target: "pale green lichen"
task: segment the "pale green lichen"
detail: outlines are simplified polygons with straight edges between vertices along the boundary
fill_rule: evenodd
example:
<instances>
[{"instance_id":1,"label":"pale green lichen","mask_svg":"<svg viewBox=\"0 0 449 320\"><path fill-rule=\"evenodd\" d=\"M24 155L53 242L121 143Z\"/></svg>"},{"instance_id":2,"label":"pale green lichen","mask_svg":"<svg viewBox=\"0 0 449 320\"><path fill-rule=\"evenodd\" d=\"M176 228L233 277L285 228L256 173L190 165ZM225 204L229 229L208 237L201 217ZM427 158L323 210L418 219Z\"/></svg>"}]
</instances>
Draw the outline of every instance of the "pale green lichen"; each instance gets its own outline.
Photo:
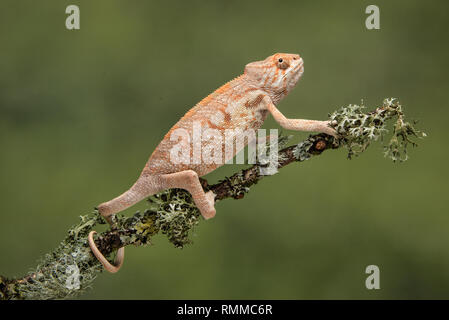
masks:
<instances>
[{"instance_id":1,"label":"pale green lichen","mask_svg":"<svg viewBox=\"0 0 449 320\"><path fill-rule=\"evenodd\" d=\"M90 287L97 274L102 268L101 264L93 258L87 245L86 237L88 233L98 222L98 217L93 214L89 215L81 216L81 222L73 227L68 231L68 235L53 252L45 255L39 262L37 267L31 271L27 281L19 282L15 286L16 299L60 299L77 296Z\"/></svg>"},{"instance_id":2,"label":"pale green lichen","mask_svg":"<svg viewBox=\"0 0 449 320\"><path fill-rule=\"evenodd\" d=\"M313 141L311 139L307 139L307 140L301 142L297 145L293 151L293 153L295 157L298 161L304 161L309 159L309 158L313 155L308 152L313 145Z\"/></svg>"},{"instance_id":3,"label":"pale green lichen","mask_svg":"<svg viewBox=\"0 0 449 320\"><path fill-rule=\"evenodd\" d=\"M180 189L170 189L149 198L149 202L155 207L153 209L156 213L155 226L164 234L168 237L169 241L177 247L182 248L187 244L191 243L189 236L191 230L199 223L201 215L199 211L194 204L191 196L187 191Z\"/></svg>"},{"instance_id":4,"label":"pale green lichen","mask_svg":"<svg viewBox=\"0 0 449 320\"><path fill-rule=\"evenodd\" d=\"M359 105L350 105L342 108L329 115L332 125L341 136L339 142L345 146L348 150L348 158L359 155L374 141L384 138L389 131L386 129L388 120L396 118L392 131L392 136L388 143L384 146L385 156L395 161L403 161L407 160L407 148L409 144L416 146L416 142L411 139L412 137L419 138L426 137L425 133L414 128L410 123L405 121L402 107L398 100L394 98L389 98L384 100L382 106L372 112L366 113L363 112L365 107L363 102Z\"/></svg>"},{"instance_id":5,"label":"pale green lichen","mask_svg":"<svg viewBox=\"0 0 449 320\"><path fill-rule=\"evenodd\" d=\"M278 164L286 159L286 156L279 152L279 150L285 147L290 139L294 136L290 135L284 135L281 131L278 136L271 136L270 134L270 139L267 139L265 146L258 146L257 159L256 163L259 167L259 173L261 176L270 175L275 175L278 171Z\"/></svg>"},{"instance_id":6,"label":"pale green lichen","mask_svg":"<svg viewBox=\"0 0 449 320\"><path fill-rule=\"evenodd\" d=\"M97 273L102 271L103 267L92 254L87 242L87 236L98 223L105 224L103 219L95 210L93 214L82 216L80 223L69 229L68 235L53 252L45 255L38 263L37 267L29 272L29 276L12 284L7 279L0 277L0 298L17 299L61 299L78 296L90 287L95 278ZM142 213L138 213L128 218L121 216L114 216L115 230L126 230L126 233L120 234L121 244L145 245L150 244L151 237L161 231L177 247L181 248L192 241L189 238L191 231L199 222L201 216L194 204L189 193L180 189L171 189L160 193L150 198L152 208Z\"/></svg>"}]
</instances>

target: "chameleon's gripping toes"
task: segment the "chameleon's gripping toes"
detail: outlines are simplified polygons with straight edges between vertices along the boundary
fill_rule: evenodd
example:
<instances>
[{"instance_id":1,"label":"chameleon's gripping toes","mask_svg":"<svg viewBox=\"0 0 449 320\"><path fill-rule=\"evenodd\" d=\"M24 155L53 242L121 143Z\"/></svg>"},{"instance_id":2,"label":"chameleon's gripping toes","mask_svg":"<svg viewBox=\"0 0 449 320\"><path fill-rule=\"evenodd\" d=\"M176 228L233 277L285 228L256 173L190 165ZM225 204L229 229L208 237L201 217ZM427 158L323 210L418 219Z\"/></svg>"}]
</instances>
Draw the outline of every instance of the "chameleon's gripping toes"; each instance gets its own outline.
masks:
<instances>
[{"instance_id":1,"label":"chameleon's gripping toes","mask_svg":"<svg viewBox=\"0 0 449 320\"><path fill-rule=\"evenodd\" d=\"M261 61L253 62L246 65L244 74L225 84L201 101L184 115L171 129L153 152L136 183L126 192L115 198L98 206L99 213L112 223L111 216L133 205L149 196L169 188L181 188L190 192L196 205L205 219L213 218L215 214L214 200L215 196L212 191L205 193L199 181L199 177L211 172L234 157L240 150L232 150L232 154L223 152L223 160L219 164L190 161L176 162L170 160L170 151L175 145L179 145L179 139L171 139L173 131L177 129L184 129L192 137L194 124L200 123L203 130L209 128L219 130L223 135L226 129L256 130L260 128L269 112L282 127L290 130L322 132L332 135L336 135L335 131L329 125L328 121L322 121L295 119L287 119L276 107L280 100L292 90L302 75L304 70L302 58L296 54L277 53ZM108 271L117 272L122 264L124 256L124 248L118 249L115 266L108 262L95 245L92 231L88 238L90 246L94 254ZM184 141L192 151L191 138ZM210 144L210 139L200 143L205 144ZM223 141L219 147L225 150Z\"/></svg>"}]
</instances>

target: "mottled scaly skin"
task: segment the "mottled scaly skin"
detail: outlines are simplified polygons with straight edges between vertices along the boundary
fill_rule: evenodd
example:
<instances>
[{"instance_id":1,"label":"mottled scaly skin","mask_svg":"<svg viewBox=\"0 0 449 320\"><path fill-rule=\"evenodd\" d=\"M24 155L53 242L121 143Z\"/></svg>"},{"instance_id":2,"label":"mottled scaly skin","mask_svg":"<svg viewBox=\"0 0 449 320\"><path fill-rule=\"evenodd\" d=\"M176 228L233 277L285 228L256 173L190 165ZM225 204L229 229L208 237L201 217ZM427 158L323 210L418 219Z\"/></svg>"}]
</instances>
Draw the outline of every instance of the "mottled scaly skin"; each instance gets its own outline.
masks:
<instances>
[{"instance_id":1,"label":"mottled scaly skin","mask_svg":"<svg viewBox=\"0 0 449 320\"><path fill-rule=\"evenodd\" d=\"M223 160L218 164L194 164L192 160L189 164L176 164L170 161L170 151L179 141L170 141L170 136L174 130L181 128L192 132L193 123L197 122L201 124L202 129L210 128L219 130L223 135L226 129L235 129L239 128L243 131L250 129L259 129L267 116L268 112L264 98L269 98L275 105L288 94L303 73L303 63L299 55L278 53L262 61L252 63L246 66L244 74L227 83L202 100L182 117L170 130L152 154L142 173L150 175L172 173L190 169L202 176L214 170L234 157L239 150L234 149L233 153L225 157L224 138L222 142L222 147ZM191 139L190 144L191 160L193 147ZM202 148L209 142L204 140ZM282 56L282 62L278 61Z\"/></svg>"}]
</instances>

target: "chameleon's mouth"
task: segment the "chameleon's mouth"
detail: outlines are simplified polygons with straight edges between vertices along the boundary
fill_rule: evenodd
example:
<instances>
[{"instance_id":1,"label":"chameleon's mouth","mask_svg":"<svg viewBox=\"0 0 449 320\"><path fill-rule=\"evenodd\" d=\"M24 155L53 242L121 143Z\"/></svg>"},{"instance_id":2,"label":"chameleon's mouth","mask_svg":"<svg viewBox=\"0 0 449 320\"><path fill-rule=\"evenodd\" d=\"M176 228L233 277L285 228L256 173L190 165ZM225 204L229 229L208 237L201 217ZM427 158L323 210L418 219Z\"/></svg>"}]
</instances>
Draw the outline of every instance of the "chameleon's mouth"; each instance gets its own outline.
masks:
<instances>
[{"instance_id":1,"label":"chameleon's mouth","mask_svg":"<svg viewBox=\"0 0 449 320\"><path fill-rule=\"evenodd\" d=\"M295 71L299 71L298 70L301 72L305 71L304 70L304 62L302 58L299 61L298 65L295 67Z\"/></svg>"},{"instance_id":2,"label":"chameleon's mouth","mask_svg":"<svg viewBox=\"0 0 449 320\"><path fill-rule=\"evenodd\" d=\"M297 59L297 63L291 71L294 73L301 72L301 74L304 70L304 62L302 58L301 57L298 61Z\"/></svg>"}]
</instances>

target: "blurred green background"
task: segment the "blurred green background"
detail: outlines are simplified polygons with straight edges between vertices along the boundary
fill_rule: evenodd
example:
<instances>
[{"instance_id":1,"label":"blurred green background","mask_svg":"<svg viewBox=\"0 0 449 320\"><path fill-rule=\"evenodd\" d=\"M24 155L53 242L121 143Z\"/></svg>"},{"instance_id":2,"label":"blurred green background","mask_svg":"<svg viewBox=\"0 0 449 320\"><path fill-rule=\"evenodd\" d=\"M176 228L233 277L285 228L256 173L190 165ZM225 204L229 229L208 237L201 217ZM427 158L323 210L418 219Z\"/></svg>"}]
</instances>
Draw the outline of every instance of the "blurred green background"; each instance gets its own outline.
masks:
<instances>
[{"instance_id":1,"label":"blurred green background","mask_svg":"<svg viewBox=\"0 0 449 320\"><path fill-rule=\"evenodd\" d=\"M295 90L278 106L287 117L321 119L338 107L363 100L372 108L386 97L399 97L409 118L417 119L428 136L402 165L383 158L381 144L375 144L359 158L349 161L344 150L333 151L300 165L291 165L254 187L244 200L218 202L216 218L200 224L193 237L194 244L181 250L173 247L162 235L155 238L153 247L127 248L124 268L117 274L100 273L93 289L81 298L146 299L240 299L449 298L449 238L447 146L448 125L449 7L448 2L374 1L380 8L381 29L370 31L365 28L365 7L373 2L361 1L62 1L2 0L0 7L0 211L0 273L10 277L24 275L41 255L56 247L68 228L96 205L119 194L134 182L152 151L170 127L197 102L225 82L242 73L245 64L278 52L300 53L305 60L305 74ZM82 28L78 31L65 30L65 7L70 4L80 5ZM365 267L373 263L381 267L381 291L365 289ZM212 182L238 169L228 165L206 177ZM131 214L146 207L144 201L125 213ZM263 127L279 128L271 117ZM295 140L308 136L304 133L295 133Z\"/></svg>"}]
</instances>

